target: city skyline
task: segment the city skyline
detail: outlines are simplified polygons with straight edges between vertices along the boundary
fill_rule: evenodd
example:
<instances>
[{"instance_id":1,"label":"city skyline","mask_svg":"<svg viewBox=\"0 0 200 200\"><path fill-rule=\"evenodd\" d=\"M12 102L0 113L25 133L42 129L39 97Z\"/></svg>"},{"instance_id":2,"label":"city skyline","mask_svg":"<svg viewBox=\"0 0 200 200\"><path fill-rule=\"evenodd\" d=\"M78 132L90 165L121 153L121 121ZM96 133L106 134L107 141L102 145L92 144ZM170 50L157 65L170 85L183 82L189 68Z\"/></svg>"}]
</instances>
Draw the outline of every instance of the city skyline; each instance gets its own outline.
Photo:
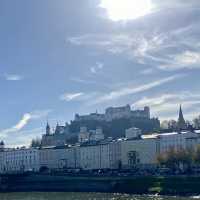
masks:
<instances>
[{"instance_id":1,"label":"city skyline","mask_svg":"<svg viewBox=\"0 0 200 200\"><path fill-rule=\"evenodd\" d=\"M28 144L31 139L41 135L44 131L47 118L51 123L71 121L76 113L85 114L97 111L102 112L106 107L124 105L128 103L134 108L140 109L146 106L150 106L152 116L162 119L177 119L179 104L182 104L185 118L190 120L200 113L199 73L200 62L199 23L200 16L199 11L200 2L196 0L185 2L178 0L164 2L160 0L143 1L139 4L134 1L120 1L124 10L128 9L127 4L131 8L139 8L133 15L128 12L117 12L112 2L108 5L103 0L69 1L61 0L57 2L50 0L39 1L23 0L19 3L2 0L0 3L1 21L0 88L2 92L0 108L1 110L0 137L10 145ZM144 4L149 6L144 8Z\"/></svg>"}]
</instances>

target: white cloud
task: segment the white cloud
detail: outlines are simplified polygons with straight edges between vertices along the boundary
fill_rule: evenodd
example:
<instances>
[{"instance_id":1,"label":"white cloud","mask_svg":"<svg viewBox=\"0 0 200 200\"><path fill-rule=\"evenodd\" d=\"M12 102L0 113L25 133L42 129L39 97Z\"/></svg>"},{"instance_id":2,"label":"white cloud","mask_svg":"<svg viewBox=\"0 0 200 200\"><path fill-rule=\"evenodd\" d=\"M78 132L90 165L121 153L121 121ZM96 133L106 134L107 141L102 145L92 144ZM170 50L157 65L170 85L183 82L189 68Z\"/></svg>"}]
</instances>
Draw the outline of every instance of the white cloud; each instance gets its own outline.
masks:
<instances>
[{"instance_id":1,"label":"white cloud","mask_svg":"<svg viewBox=\"0 0 200 200\"><path fill-rule=\"evenodd\" d=\"M11 81L19 81L23 79L24 78L20 75L14 74L5 74L4 76L6 80Z\"/></svg>"},{"instance_id":2,"label":"white cloud","mask_svg":"<svg viewBox=\"0 0 200 200\"><path fill-rule=\"evenodd\" d=\"M175 58L175 60L176 62L181 64L183 65L187 65L200 64L200 53L188 51L183 52L182 54L178 54Z\"/></svg>"},{"instance_id":3,"label":"white cloud","mask_svg":"<svg viewBox=\"0 0 200 200\"><path fill-rule=\"evenodd\" d=\"M95 74L96 72L97 74L96 69L95 67L91 67L90 69L91 73Z\"/></svg>"},{"instance_id":4,"label":"white cloud","mask_svg":"<svg viewBox=\"0 0 200 200\"><path fill-rule=\"evenodd\" d=\"M117 99L124 96L131 95L143 92L159 86L177 79L183 76L183 74L178 75L170 76L169 77L158 80L145 84L138 86L132 85L134 86L125 87L118 90L113 91L96 99L94 102L96 105L96 103L100 103L111 100L116 99Z\"/></svg>"},{"instance_id":5,"label":"white cloud","mask_svg":"<svg viewBox=\"0 0 200 200\"><path fill-rule=\"evenodd\" d=\"M84 95L84 93L80 92L78 93L67 93L63 94L60 96L60 100L66 101L69 102L70 101L79 99L80 97Z\"/></svg>"},{"instance_id":6,"label":"white cloud","mask_svg":"<svg viewBox=\"0 0 200 200\"><path fill-rule=\"evenodd\" d=\"M104 65L104 64L100 62L96 62L96 64L90 68L91 73L95 74L99 72L99 71L103 69Z\"/></svg>"}]
</instances>

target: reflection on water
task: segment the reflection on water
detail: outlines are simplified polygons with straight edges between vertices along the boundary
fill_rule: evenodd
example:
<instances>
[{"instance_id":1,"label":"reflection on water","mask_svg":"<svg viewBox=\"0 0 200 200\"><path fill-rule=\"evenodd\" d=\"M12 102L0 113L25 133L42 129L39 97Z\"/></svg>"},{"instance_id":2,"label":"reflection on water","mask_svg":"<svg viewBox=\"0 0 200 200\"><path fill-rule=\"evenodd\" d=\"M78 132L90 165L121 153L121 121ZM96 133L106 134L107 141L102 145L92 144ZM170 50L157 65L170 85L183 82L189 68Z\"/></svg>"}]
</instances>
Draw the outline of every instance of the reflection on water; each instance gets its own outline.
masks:
<instances>
[{"instance_id":1,"label":"reflection on water","mask_svg":"<svg viewBox=\"0 0 200 200\"><path fill-rule=\"evenodd\" d=\"M200 199L200 197L187 198L175 197L168 197L150 196L139 196L123 194L110 194L90 193L8 193L2 194L4 193L0 194L0 200L183 200L196 199Z\"/></svg>"}]
</instances>

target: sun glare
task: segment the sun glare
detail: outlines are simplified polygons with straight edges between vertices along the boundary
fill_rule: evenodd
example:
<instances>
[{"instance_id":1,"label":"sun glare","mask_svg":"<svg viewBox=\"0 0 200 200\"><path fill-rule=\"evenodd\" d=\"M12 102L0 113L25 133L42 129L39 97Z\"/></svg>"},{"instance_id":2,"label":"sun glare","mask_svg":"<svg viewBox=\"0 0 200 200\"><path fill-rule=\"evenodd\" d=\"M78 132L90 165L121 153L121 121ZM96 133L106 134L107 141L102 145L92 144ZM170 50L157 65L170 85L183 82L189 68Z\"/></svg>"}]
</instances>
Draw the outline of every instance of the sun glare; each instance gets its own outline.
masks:
<instances>
[{"instance_id":1,"label":"sun glare","mask_svg":"<svg viewBox=\"0 0 200 200\"><path fill-rule=\"evenodd\" d=\"M136 18L144 16L148 14L152 11L153 7L151 0L102 0L100 6L101 7L106 9L107 11L108 16L111 20L116 21L125 20L129 20L136 19Z\"/></svg>"}]
</instances>

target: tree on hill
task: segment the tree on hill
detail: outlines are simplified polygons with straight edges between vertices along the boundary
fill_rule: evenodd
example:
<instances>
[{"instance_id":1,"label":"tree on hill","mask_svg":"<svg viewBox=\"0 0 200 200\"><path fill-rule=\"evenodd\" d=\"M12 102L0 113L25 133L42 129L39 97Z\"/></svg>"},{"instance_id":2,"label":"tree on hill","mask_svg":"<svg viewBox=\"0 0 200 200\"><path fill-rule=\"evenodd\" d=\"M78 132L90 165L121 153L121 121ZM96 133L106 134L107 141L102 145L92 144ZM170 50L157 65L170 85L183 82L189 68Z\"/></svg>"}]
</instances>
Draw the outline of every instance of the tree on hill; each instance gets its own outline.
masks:
<instances>
[{"instance_id":1,"label":"tree on hill","mask_svg":"<svg viewBox=\"0 0 200 200\"><path fill-rule=\"evenodd\" d=\"M200 164L200 145L198 145L195 152L194 159L194 160L196 164Z\"/></svg>"},{"instance_id":2,"label":"tree on hill","mask_svg":"<svg viewBox=\"0 0 200 200\"><path fill-rule=\"evenodd\" d=\"M42 146L41 145L41 139L39 138L35 138L37 139L32 139L31 144L30 146L34 148Z\"/></svg>"}]
</instances>

